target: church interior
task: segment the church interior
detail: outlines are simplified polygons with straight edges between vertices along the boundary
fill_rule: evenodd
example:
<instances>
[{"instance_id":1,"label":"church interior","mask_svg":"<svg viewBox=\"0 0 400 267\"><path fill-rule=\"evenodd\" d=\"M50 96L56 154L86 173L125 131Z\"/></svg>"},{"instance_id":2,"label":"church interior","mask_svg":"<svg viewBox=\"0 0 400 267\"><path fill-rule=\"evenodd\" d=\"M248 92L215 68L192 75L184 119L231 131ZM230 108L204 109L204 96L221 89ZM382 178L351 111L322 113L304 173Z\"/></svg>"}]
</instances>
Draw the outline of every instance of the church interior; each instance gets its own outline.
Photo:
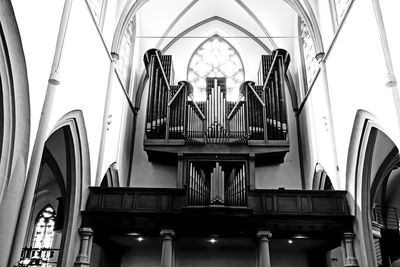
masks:
<instances>
[{"instance_id":1,"label":"church interior","mask_svg":"<svg viewBox=\"0 0 400 267\"><path fill-rule=\"evenodd\" d=\"M316 267L400 267L400 100L396 78L400 73L400 40L398 33L400 3L395 0L54 0L29 1L1 0L0 8L0 266L19 267L37 266L44 267L126 267L130 266L193 267L197 266Z\"/></svg>"}]
</instances>

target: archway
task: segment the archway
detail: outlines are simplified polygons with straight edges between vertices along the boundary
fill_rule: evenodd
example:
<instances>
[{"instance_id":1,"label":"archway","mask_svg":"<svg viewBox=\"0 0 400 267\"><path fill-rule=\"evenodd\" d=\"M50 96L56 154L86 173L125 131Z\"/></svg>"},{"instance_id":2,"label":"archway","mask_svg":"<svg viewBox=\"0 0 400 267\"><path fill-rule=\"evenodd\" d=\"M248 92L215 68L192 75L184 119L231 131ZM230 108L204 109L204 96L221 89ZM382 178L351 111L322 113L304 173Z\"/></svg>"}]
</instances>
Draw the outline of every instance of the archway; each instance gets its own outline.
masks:
<instances>
[{"instance_id":1,"label":"archway","mask_svg":"<svg viewBox=\"0 0 400 267\"><path fill-rule=\"evenodd\" d=\"M13 240L13 236L18 218L18 208L23 197L26 167L29 149L30 121L30 102L28 86L28 81L25 58L19 31L11 1L1 1L0 4L0 214L4 215L0 221L0 231L2 238L0 245L0 266L6 266L8 261Z\"/></svg>"},{"instance_id":2,"label":"archway","mask_svg":"<svg viewBox=\"0 0 400 267\"><path fill-rule=\"evenodd\" d=\"M58 266L73 266L76 255L77 255L80 241L78 231L81 221L80 212L84 209L85 199L87 198L90 175L89 174L89 158L87 138L83 118L82 111L73 111L62 117L45 143L42 155L40 170L35 189L29 221L28 228L25 235L25 240L22 260L32 260L32 248L34 241L36 219L45 206L51 206L54 210L55 215L54 236L53 242L47 244L48 247L41 247L35 248L35 255L52 262L56 262ZM53 257L48 257L50 253Z\"/></svg>"},{"instance_id":3,"label":"archway","mask_svg":"<svg viewBox=\"0 0 400 267\"><path fill-rule=\"evenodd\" d=\"M352 135L352 145L349 150L348 164L347 169L347 188L350 200L350 208L356 218L354 228L356 235L355 244L361 266L388 266L396 260L398 255L388 250L384 243L387 243L384 236L390 228L387 224L387 220L388 210L392 211L400 207L400 201L397 196L400 189L399 176L397 169L400 162L399 151L395 144L392 140L376 122L377 120L370 114L360 110L356 116L356 120ZM396 233L392 233L400 241L398 220L397 222Z\"/></svg>"}]
</instances>

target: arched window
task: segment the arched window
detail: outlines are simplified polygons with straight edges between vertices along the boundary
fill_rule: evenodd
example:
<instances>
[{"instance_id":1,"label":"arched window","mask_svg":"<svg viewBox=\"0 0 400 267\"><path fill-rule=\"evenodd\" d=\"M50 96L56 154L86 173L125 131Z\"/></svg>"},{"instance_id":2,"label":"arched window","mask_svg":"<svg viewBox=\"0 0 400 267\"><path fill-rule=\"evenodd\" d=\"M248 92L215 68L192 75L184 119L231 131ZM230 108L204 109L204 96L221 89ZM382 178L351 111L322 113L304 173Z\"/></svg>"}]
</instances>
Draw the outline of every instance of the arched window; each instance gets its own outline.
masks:
<instances>
[{"instance_id":1,"label":"arched window","mask_svg":"<svg viewBox=\"0 0 400 267\"><path fill-rule=\"evenodd\" d=\"M107 4L107 0L88 0L88 2L87 2L91 10L93 16L100 30L102 30L104 21L105 12Z\"/></svg>"},{"instance_id":2,"label":"arched window","mask_svg":"<svg viewBox=\"0 0 400 267\"><path fill-rule=\"evenodd\" d=\"M330 0L330 4L335 21L336 25L340 25L342 22L347 12L352 1L353 0Z\"/></svg>"},{"instance_id":3,"label":"arched window","mask_svg":"<svg viewBox=\"0 0 400 267\"><path fill-rule=\"evenodd\" d=\"M308 86L310 86L318 70L319 66L318 62L315 58L315 49L313 41L311 37L309 28L308 27L303 20L300 19L299 23L299 27L301 39L301 48L304 60L304 64L306 69L307 83Z\"/></svg>"},{"instance_id":4,"label":"arched window","mask_svg":"<svg viewBox=\"0 0 400 267\"><path fill-rule=\"evenodd\" d=\"M119 58L116 65L116 69L123 84L126 90L128 90L131 67L132 63L133 51L134 42L135 28L135 24L134 20L131 20L128 25L125 31L121 41L121 45L119 51Z\"/></svg>"},{"instance_id":5,"label":"arched window","mask_svg":"<svg viewBox=\"0 0 400 267\"><path fill-rule=\"evenodd\" d=\"M40 249L45 248L51 248L54 236L55 216L55 210L50 206L46 206L39 214L36 220L32 244L32 248L36 248Z\"/></svg>"},{"instance_id":6,"label":"arched window","mask_svg":"<svg viewBox=\"0 0 400 267\"><path fill-rule=\"evenodd\" d=\"M213 36L200 45L193 54L188 66L188 81L191 82L194 87L194 96L195 100L205 100L206 80L207 77L226 77L227 95L228 100L233 101L238 99L239 93L239 86L244 80L244 70L242 60L237 52L229 43L219 36Z\"/></svg>"}]
</instances>

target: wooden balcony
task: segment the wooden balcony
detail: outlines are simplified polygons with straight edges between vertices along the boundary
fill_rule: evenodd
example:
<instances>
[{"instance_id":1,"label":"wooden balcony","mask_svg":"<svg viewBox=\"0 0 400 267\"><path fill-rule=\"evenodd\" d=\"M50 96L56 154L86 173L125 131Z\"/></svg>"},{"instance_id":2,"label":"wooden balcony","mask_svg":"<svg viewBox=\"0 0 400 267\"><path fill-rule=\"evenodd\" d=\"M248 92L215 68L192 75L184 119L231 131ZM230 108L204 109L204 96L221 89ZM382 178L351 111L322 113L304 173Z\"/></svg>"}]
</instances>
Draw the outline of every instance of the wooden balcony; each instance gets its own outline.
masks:
<instances>
[{"instance_id":1,"label":"wooden balcony","mask_svg":"<svg viewBox=\"0 0 400 267\"><path fill-rule=\"evenodd\" d=\"M344 191L275 190L255 190L247 191L246 198L246 206L218 205L190 205L187 189L149 188L109 188L91 187L86 211L83 212L83 225L105 233L124 234L131 232L136 232L157 235L161 228L171 228L183 235L204 235L216 233L228 236L253 236L258 229L269 229L274 232L274 237L288 237L296 235L301 235L309 237L318 237L322 232L325 238L337 236L346 231L351 231L353 218L349 213Z\"/></svg>"}]
</instances>

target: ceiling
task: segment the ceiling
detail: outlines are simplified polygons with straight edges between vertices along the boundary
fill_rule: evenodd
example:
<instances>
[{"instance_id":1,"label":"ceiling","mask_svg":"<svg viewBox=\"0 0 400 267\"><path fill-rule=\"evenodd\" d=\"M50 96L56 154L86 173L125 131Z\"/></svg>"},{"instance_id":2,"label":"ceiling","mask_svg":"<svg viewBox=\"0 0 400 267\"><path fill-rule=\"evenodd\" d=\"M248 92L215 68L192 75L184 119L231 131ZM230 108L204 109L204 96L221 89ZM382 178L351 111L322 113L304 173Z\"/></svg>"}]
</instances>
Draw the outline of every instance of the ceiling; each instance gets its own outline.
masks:
<instances>
[{"instance_id":1,"label":"ceiling","mask_svg":"<svg viewBox=\"0 0 400 267\"><path fill-rule=\"evenodd\" d=\"M271 50L277 47L292 51L294 42L297 42L297 31L295 28L297 15L293 9L284 1L280 0L270 0L266 1L260 0L182 0L149 0L139 10L137 14L137 20L138 26L136 34L143 47L157 47L162 49L175 37L179 36L182 38L203 39L213 33L221 33L227 35L221 37L227 37L238 42L249 37L256 42L254 37L258 37L258 45L262 43ZM221 27L220 23L214 23L217 21L222 22L230 27ZM161 36L167 36L172 38L161 39ZM193 32L201 27L202 31ZM239 34L236 29L241 29Z\"/></svg>"}]
</instances>

